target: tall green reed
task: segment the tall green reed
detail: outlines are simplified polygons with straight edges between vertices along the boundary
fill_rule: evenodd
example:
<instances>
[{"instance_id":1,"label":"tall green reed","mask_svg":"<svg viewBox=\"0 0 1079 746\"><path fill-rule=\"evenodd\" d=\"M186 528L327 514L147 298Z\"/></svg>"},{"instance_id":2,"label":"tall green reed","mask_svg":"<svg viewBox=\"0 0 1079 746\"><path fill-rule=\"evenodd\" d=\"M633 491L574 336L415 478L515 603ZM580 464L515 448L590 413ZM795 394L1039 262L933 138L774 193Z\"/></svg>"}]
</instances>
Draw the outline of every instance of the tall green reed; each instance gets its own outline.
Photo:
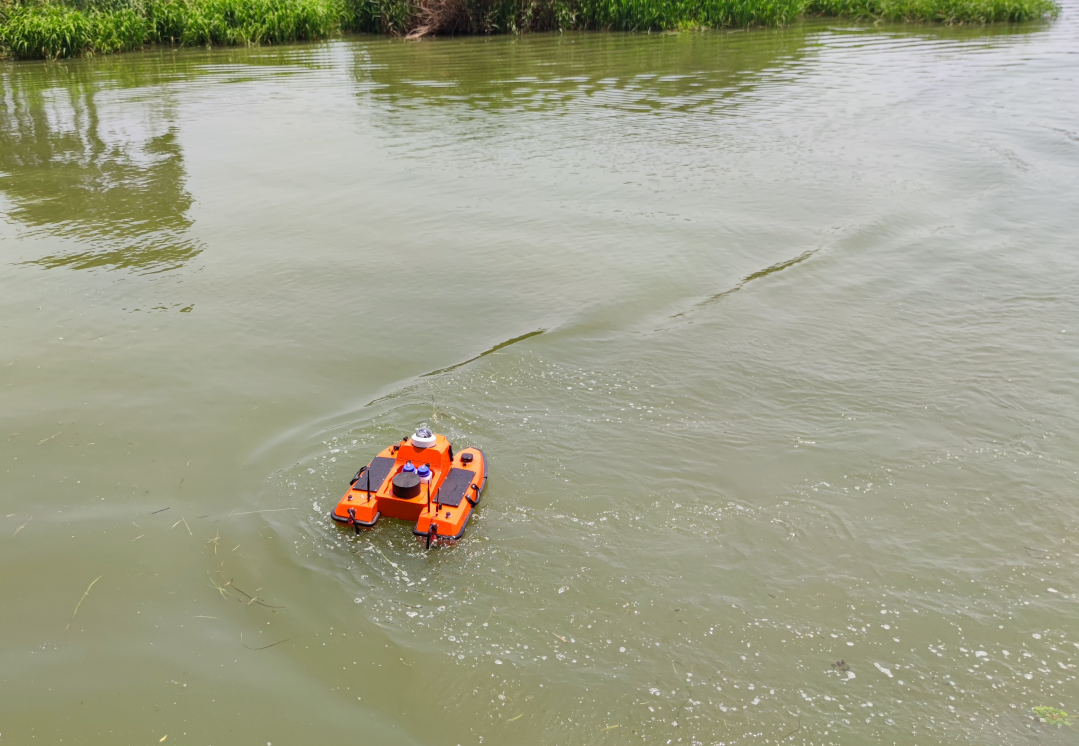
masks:
<instances>
[{"instance_id":1,"label":"tall green reed","mask_svg":"<svg viewBox=\"0 0 1079 746\"><path fill-rule=\"evenodd\" d=\"M91 36L91 22L88 15L78 10L59 5L41 6L23 6L15 5L5 9L3 23L0 27L0 39L16 58L73 56L86 50L89 45Z\"/></svg>"},{"instance_id":2,"label":"tall green reed","mask_svg":"<svg viewBox=\"0 0 1079 746\"><path fill-rule=\"evenodd\" d=\"M140 0L126 4L112 0L109 7L86 1L82 9L52 2L11 5L0 16L0 42L15 58L50 58L75 56L81 54L104 54L135 49L150 43L179 44L196 46L277 43L322 38L340 31L343 12L341 0Z\"/></svg>"},{"instance_id":3,"label":"tall green reed","mask_svg":"<svg viewBox=\"0 0 1079 746\"><path fill-rule=\"evenodd\" d=\"M972 23L979 24L1002 22L1021 22L1057 16L1060 7L1051 0L807 0L806 13L812 15L830 16L912 22Z\"/></svg>"},{"instance_id":4,"label":"tall green reed","mask_svg":"<svg viewBox=\"0 0 1079 746\"><path fill-rule=\"evenodd\" d=\"M335 0L146 0L146 14L152 25L154 40L165 43L176 43L193 46L280 43L326 37L340 29L341 7Z\"/></svg>"}]
</instances>

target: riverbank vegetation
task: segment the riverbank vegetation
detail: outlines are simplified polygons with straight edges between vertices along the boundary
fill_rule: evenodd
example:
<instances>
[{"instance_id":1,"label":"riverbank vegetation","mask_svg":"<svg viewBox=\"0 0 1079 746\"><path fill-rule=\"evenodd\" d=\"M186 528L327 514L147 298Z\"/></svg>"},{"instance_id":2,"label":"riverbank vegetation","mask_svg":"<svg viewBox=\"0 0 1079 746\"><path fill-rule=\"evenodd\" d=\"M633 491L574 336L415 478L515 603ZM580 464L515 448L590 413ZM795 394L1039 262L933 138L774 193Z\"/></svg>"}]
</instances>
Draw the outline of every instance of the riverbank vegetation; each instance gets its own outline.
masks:
<instances>
[{"instance_id":1,"label":"riverbank vegetation","mask_svg":"<svg viewBox=\"0 0 1079 746\"><path fill-rule=\"evenodd\" d=\"M968 23L1020 22L1056 16L1060 8L1054 0L0 0L0 54L17 58L51 58L123 52L154 44L193 46L270 44L322 38L341 32L367 32L416 37L440 34L475 34L559 30L661 30L703 28L740 28L785 25L804 17L822 16L906 22Z\"/></svg>"}]
</instances>

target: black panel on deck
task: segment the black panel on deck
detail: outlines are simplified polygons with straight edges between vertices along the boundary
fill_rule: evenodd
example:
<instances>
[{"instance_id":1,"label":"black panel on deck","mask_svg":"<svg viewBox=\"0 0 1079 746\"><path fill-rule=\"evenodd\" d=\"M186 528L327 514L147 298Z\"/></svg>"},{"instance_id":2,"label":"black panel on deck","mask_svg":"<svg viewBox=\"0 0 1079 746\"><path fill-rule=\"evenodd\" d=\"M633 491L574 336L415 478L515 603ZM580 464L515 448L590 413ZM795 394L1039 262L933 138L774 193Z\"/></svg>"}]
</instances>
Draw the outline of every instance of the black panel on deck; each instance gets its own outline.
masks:
<instances>
[{"instance_id":1,"label":"black panel on deck","mask_svg":"<svg viewBox=\"0 0 1079 746\"><path fill-rule=\"evenodd\" d=\"M460 505L476 476L476 472L457 468L452 468L449 474L443 483L438 493L436 500L438 504L456 507Z\"/></svg>"},{"instance_id":2,"label":"black panel on deck","mask_svg":"<svg viewBox=\"0 0 1079 746\"><path fill-rule=\"evenodd\" d=\"M393 469L395 463L395 459L386 457L377 457L372 460L367 469L352 486L352 490L377 492L381 487L386 478Z\"/></svg>"}]
</instances>

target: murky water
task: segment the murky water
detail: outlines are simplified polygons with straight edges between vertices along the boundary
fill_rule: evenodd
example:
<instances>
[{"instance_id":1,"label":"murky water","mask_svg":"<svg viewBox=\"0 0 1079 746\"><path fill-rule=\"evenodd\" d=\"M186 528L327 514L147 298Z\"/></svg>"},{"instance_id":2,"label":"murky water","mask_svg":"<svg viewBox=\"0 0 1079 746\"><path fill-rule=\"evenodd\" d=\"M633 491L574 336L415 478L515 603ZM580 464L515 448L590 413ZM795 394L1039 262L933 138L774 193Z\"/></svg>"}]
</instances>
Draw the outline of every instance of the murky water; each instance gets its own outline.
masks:
<instances>
[{"instance_id":1,"label":"murky water","mask_svg":"<svg viewBox=\"0 0 1079 746\"><path fill-rule=\"evenodd\" d=\"M1079 708L1077 509L1079 433L1079 32L1072 3L1057 23L1016 29L868 28L826 23L752 33L539 36L407 43L369 37L282 49L157 51L101 60L0 65L0 457L0 744L240 744L935 744L1068 743L1075 730L1033 721L1032 707ZM405 524L388 521L359 536L336 527L327 515L358 466L421 422L487 452L493 471L484 502L461 543L426 553Z\"/></svg>"}]
</instances>

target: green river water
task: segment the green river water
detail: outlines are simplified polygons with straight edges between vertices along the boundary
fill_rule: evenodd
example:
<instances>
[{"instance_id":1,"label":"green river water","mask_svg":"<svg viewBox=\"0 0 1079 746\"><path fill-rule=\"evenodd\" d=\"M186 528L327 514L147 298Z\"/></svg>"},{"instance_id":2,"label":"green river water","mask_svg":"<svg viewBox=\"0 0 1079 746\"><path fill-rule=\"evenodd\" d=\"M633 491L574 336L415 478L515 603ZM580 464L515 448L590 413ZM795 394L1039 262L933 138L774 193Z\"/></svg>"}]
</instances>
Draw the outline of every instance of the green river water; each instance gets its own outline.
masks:
<instances>
[{"instance_id":1,"label":"green river water","mask_svg":"<svg viewBox=\"0 0 1079 746\"><path fill-rule=\"evenodd\" d=\"M1070 4L1056 23L1015 28L862 27L839 21L748 33L577 34L422 41L358 37L290 47L152 52L58 63L0 63L0 744L772 744L1065 744L1078 732L1032 719L1033 707L1079 708L1079 245L1079 29ZM423 423L487 454L493 475L461 542L426 552L406 524L389 520L358 536L328 518L353 473L383 447Z\"/></svg>"}]
</instances>

